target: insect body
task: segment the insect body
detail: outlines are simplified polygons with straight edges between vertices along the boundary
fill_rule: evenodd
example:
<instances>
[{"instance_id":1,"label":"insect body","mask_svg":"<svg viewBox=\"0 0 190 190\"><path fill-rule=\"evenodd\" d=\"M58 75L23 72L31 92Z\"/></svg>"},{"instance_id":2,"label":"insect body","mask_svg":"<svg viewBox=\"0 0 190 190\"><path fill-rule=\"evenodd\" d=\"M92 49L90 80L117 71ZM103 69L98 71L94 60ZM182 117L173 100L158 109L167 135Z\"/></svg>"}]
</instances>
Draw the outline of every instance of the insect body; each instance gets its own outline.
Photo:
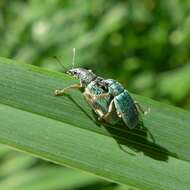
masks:
<instances>
[{"instance_id":1,"label":"insect body","mask_svg":"<svg viewBox=\"0 0 190 190\"><path fill-rule=\"evenodd\" d=\"M72 69L68 70L66 73L80 80L80 84L75 84L61 90L55 90L54 94L57 96L62 95L71 89L83 89L84 96L89 104L99 117L99 119L103 119L107 122L111 124L116 124L121 118L125 124L131 129L135 128L139 121L139 113L137 107L144 113L146 113L141 109L140 105L133 100L126 89L122 85L116 81L112 79L104 79L94 74L91 70L87 70L82 68L74 68L75 48L73 50L73 56Z\"/></svg>"},{"instance_id":2,"label":"insect body","mask_svg":"<svg viewBox=\"0 0 190 190\"><path fill-rule=\"evenodd\" d=\"M67 71L67 73L80 80L80 84L75 84L61 90L55 90L55 96L62 95L71 89L84 89L83 94L89 104L99 117L99 119L102 119L111 124L115 124L122 119L125 124L128 128L132 129L136 127L139 121L139 113L138 109L143 112L139 104L134 101L133 100L129 93L121 84L116 81L112 79L104 79L94 74L91 70L87 70L82 68L74 68Z\"/></svg>"},{"instance_id":3,"label":"insect body","mask_svg":"<svg viewBox=\"0 0 190 190\"><path fill-rule=\"evenodd\" d=\"M139 113L137 107L137 105L140 109L140 106L134 101L133 100L128 91L118 82L112 79L107 79L99 82L99 85L107 88L107 93L102 94L99 96L105 96L103 97L110 96L111 96L111 101L109 106L108 111L104 116L104 119L106 119L115 107L115 109L119 118L121 118L126 125L131 129L135 128L137 125L139 121Z\"/></svg>"}]
</instances>

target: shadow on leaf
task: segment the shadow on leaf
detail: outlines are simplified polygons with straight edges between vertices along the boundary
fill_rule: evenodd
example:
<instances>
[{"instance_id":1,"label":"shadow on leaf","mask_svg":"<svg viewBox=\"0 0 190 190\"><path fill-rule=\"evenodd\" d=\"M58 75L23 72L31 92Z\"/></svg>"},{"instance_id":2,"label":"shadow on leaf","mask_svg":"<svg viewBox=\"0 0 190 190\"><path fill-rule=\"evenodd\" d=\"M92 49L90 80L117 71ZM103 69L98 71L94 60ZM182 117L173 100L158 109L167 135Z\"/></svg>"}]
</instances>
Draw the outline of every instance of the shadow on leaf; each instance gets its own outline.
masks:
<instances>
[{"instance_id":1,"label":"shadow on leaf","mask_svg":"<svg viewBox=\"0 0 190 190\"><path fill-rule=\"evenodd\" d=\"M147 156L152 158L156 160L165 161L167 161L169 156L175 157L177 158L178 157L176 153L171 152L167 149L163 147L156 143L154 137L144 125L142 119L140 121L138 126L134 129L128 129L121 121L119 124L115 125L111 125L101 121L102 122L98 121L97 116L93 110L92 110L94 117L93 119L74 99L69 95L67 95L68 98L78 106L81 110L88 118L92 120L100 127L104 127L106 130L110 135L110 136L114 138L118 145L121 150L133 156L135 156L137 152L142 152Z\"/></svg>"},{"instance_id":2,"label":"shadow on leaf","mask_svg":"<svg viewBox=\"0 0 190 190\"><path fill-rule=\"evenodd\" d=\"M142 152L144 153L144 155L148 156L156 160L165 161L167 161L169 156L175 157L178 158L177 154L171 152L167 149L157 144L153 136L149 131L144 125L142 121L141 122L138 127L132 130L128 129L125 125L121 124L116 125L112 126L106 124L102 124L112 137L115 139L119 146L121 150L134 156L135 156L135 153ZM129 149L133 151L134 153L129 152Z\"/></svg>"}]
</instances>

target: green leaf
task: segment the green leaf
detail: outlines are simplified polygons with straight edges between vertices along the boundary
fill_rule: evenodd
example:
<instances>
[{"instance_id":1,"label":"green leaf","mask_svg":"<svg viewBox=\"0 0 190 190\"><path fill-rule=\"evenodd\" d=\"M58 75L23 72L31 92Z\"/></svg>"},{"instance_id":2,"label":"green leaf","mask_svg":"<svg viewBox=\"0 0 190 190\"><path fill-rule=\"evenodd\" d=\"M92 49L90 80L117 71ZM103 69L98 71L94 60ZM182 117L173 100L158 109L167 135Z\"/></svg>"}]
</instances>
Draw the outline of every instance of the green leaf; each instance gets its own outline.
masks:
<instances>
[{"instance_id":1,"label":"green leaf","mask_svg":"<svg viewBox=\"0 0 190 190\"><path fill-rule=\"evenodd\" d=\"M11 176L0 182L0 185L3 190L42 190L63 189L73 189L83 187L88 185L92 185L96 183L101 181L97 178L91 175L87 175L86 173L73 170L69 170L67 169L54 167L50 166L43 167L33 168L28 171L26 171L18 172Z\"/></svg>"},{"instance_id":2,"label":"green leaf","mask_svg":"<svg viewBox=\"0 0 190 190\"><path fill-rule=\"evenodd\" d=\"M140 189L170 189L190 189L190 142L189 138L190 130L189 126L190 120L190 113L186 111L154 101L144 97L134 96L144 108L150 107L151 111L148 115L142 117L144 127L138 128L135 130L129 130L125 127L121 126L109 126L98 122L79 91L70 92L70 96L56 97L53 95L53 91L58 88L63 88L77 81L61 73L47 71L40 68L25 64L20 64L7 59L1 58L0 61L0 119L1 123L0 128L0 142L16 149L30 153L38 157L52 161L62 165L66 165L84 170L113 181Z\"/></svg>"}]
</instances>

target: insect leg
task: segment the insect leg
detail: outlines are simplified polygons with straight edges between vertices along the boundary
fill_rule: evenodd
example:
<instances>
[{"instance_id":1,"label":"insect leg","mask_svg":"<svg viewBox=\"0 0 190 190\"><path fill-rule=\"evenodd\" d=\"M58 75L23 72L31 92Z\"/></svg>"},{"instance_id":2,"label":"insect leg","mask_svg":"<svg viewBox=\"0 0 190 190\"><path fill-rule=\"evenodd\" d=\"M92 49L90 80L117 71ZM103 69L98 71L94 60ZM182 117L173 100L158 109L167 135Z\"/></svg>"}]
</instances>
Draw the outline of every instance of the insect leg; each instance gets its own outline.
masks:
<instances>
[{"instance_id":1,"label":"insect leg","mask_svg":"<svg viewBox=\"0 0 190 190\"><path fill-rule=\"evenodd\" d=\"M102 93L98 95L94 95L93 98L95 101L98 97L99 98L109 97L110 96L109 93Z\"/></svg>"},{"instance_id":2,"label":"insect leg","mask_svg":"<svg viewBox=\"0 0 190 190\"><path fill-rule=\"evenodd\" d=\"M99 109L96 105L96 101L93 97L88 90L87 88L83 94L85 98L88 103L96 113L97 114L99 115L98 120L102 120L102 119L104 115L104 112L103 114L102 110Z\"/></svg>"},{"instance_id":3,"label":"insect leg","mask_svg":"<svg viewBox=\"0 0 190 190\"><path fill-rule=\"evenodd\" d=\"M83 94L88 104L92 107L92 106L94 102L92 98L90 93L86 90L87 91L83 92Z\"/></svg>"},{"instance_id":4,"label":"insect leg","mask_svg":"<svg viewBox=\"0 0 190 190\"><path fill-rule=\"evenodd\" d=\"M149 113L150 112L150 108L147 109L149 110L144 111L143 109L137 101L134 101L135 104L138 109L139 110L145 115Z\"/></svg>"},{"instance_id":5,"label":"insect leg","mask_svg":"<svg viewBox=\"0 0 190 190\"><path fill-rule=\"evenodd\" d=\"M99 121L103 119L104 119L104 115L100 109L95 109L95 112L99 115L98 119Z\"/></svg>"},{"instance_id":6,"label":"insect leg","mask_svg":"<svg viewBox=\"0 0 190 190\"><path fill-rule=\"evenodd\" d=\"M108 97L109 95L109 93L103 93L99 95L96 95L97 99L98 98Z\"/></svg>"},{"instance_id":7,"label":"insect leg","mask_svg":"<svg viewBox=\"0 0 190 190\"><path fill-rule=\"evenodd\" d=\"M60 90L55 90L54 93L55 96L61 96L65 93L72 89L78 89L82 87L81 84L74 84L70 86Z\"/></svg>"},{"instance_id":8,"label":"insect leg","mask_svg":"<svg viewBox=\"0 0 190 190\"><path fill-rule=\"evenodd\" d=\"M110 113L112 113L114 101L114 99L113 99L110 104L108 110L108 112L103 116L103 120L104 118L105 120L109 117Z\"/></svg>"}]
</instances>

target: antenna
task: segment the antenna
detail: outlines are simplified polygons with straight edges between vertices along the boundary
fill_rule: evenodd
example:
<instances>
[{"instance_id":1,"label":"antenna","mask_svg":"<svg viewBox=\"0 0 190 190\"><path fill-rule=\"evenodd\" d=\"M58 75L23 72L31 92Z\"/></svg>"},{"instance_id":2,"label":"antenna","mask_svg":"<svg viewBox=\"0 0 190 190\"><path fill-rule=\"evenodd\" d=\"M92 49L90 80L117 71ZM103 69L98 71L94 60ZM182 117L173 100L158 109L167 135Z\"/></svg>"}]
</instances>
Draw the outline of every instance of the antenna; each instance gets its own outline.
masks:
<instances>
[{"instance_id":1,"label":"antenna","mask_svg":"<svg viewBox=\"0 0 190 190\"><path fill-rule=\"evenodd\" d=\"M53 58L57 60L58 63L62 66L65 71L68 69L65 67L57 56L53 56ZM75 48L73 48L73 52L72 65L72 70L74 68L75 60Z\"/></svg>"},{"instance_id":2,"label":"antenna","mask_svg":"<svg viewBox=\"0 0 190 190\"><path fill-rule=\"evenodd\" d=\"M73 48L73 53L72 66L72 70L74 68L75 60L75 48Z\"/></svg>"},{"instance_id":3,"label":"antenna","mask_svg":"<svg viewBox=\"0 0 190 190\"><path fill-rule=\"evenodd\" d=\"M62 67L65 71L67 70L66 67L65 67L57 56L53 56L53 58L57 60L57 61Z\"/></svg>"}]
</instances>

